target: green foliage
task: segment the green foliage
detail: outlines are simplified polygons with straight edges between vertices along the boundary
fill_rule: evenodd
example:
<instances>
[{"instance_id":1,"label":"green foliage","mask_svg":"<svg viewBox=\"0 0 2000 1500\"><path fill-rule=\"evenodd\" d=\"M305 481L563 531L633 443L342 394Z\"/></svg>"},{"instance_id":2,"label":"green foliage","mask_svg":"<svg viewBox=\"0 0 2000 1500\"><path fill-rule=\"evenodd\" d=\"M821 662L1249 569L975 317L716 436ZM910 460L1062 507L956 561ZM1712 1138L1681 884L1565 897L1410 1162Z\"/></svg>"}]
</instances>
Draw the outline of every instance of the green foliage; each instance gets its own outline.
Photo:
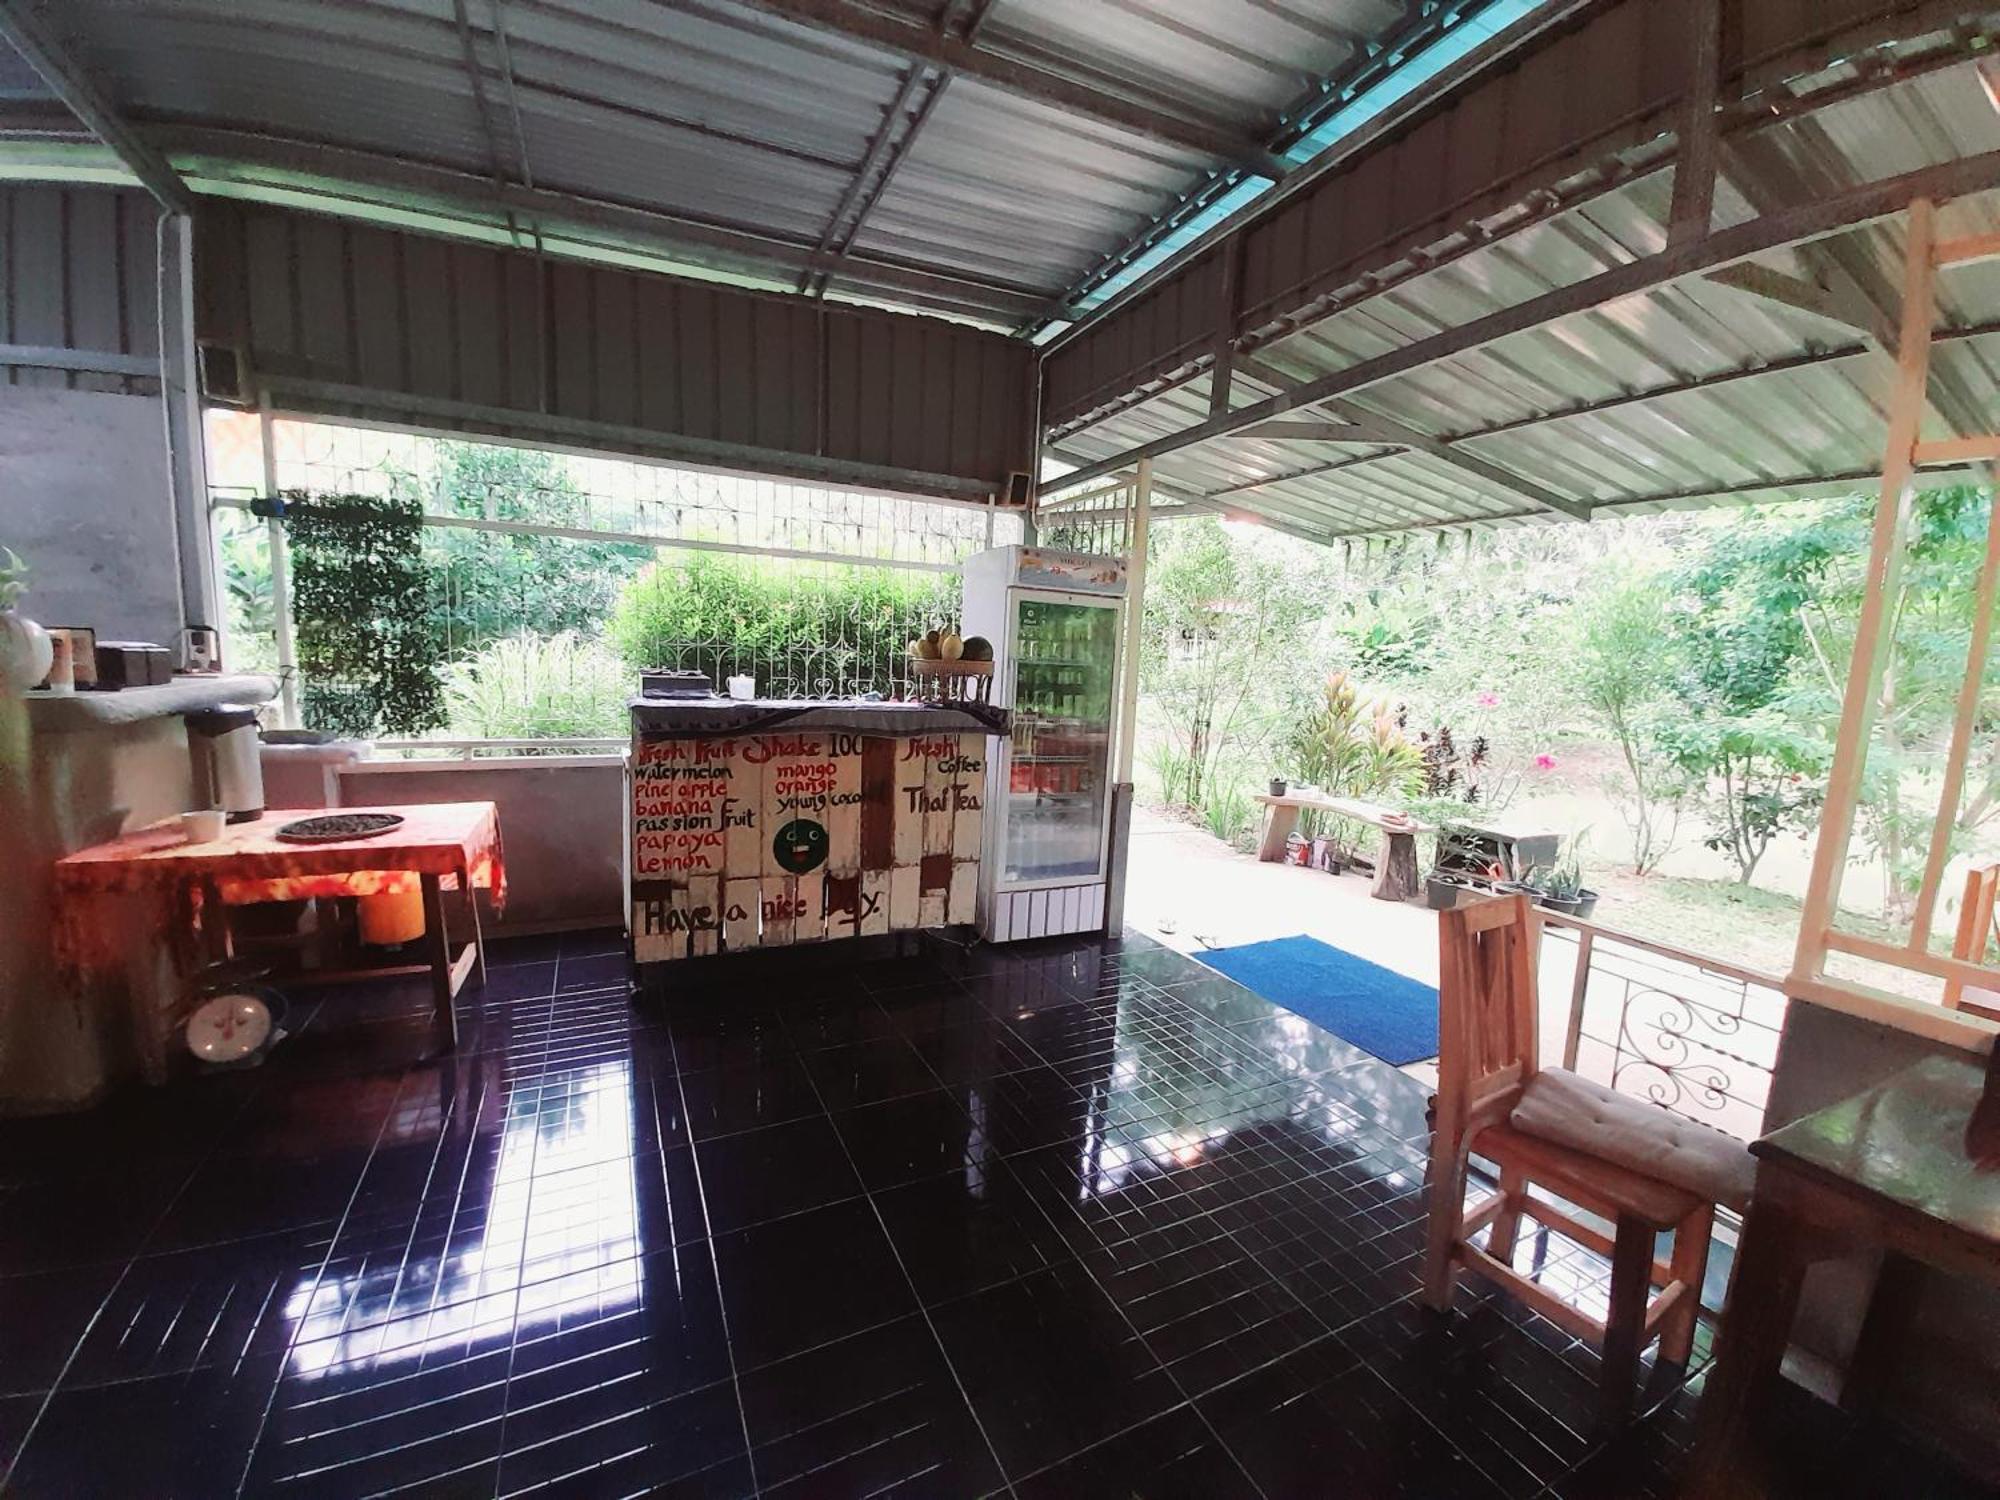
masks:
<instances>
[{"instance_id":1,"label":"green foliage","mask_svg":"<svg viewBox=\"0 0 2000 1500\"><path fill-rule=\"evenodd\" d=\"M1732 516L1682 578L1685 603L1675 623L1685 699L1708 716L1740 718L1751 740L1776 742L1776 753L1762 757L1741 754L1708 763L1726 800L1719 834L1725 851L1756 847L1744 829L1798 827L1817 804L1817 789L1794 793L1792 777L1824 774L1867 587L1866 567L1875 512L1873 496L1858 496L1825 503L1780 506ZM1885 869L1884 908L1892 918L1906 919L1922 872L1921 840L1936 793L1924 785L1941 751L1963 678L1972 625L1972 589L1984 552L1990 495L1978 488L1919 491L1911 505L1906 554L1883 603L1890 630L1862 785L1857 831ZM1989 734L1980 736L1969 770L1969 793L1955 814L1961 840L1987 820L2000 796L2000 744ZM1979 718L1989 724L2000 705L1989 677Z\"/></svg>"},{"instance_id":2,"label":"green foliage","mask_svg":"<svg viewBox=\"0 0 2000 1500\"><path fill-rule=\"evenodd\" d=\"M1154 739L1146 748L1144 762L1152 774L1156 799L1160 804L1175 807L1190 807L1194 804L1189 796L1191 761L1175 744L1163 739Z\"/></svg>"},{"instance_id":3,"label":"green foliage","mask_svg":"<svg viewBox=\"0 0 2000 1500\"><path fill-rule=\"evenodd\" d=\"M1739 884L1748 884L1768 847L1783 833L1808 834L1816 825L1830 752L1824 737L1810 727L1800 727L1771 709L1731 717L1690 715L1663 719L1655 730L1659 745L1676 766L1699 782L1701 802L1710 816L1711 831L1703 840L1705 846L1724 855L1736 869Z\"/></svg>"},{"instance_id":4,"label":"green foliage","mask_svg":"<svg viewBox=\"0 0 2000 1500\"><path fill-rule=\"evenodd\" d=\"M525 634L490 642L471 658L444 666L441 675L448 729L454 738L500 738L619 736L627 730L626 705L636 685L619 656L602 645L567 631L546 638Z\"/></svg>"},{"instance_id":5,"label":"green foliage","mask_svg":"<svg viewBox=\"0 0 2000 1500\"><path fill-rule=\"evenodd\" d=\"M441 652L428 610L427 571L421 558L421 514L414 502L359 495L310 495L296 490L285 494L284 526L291 546L293 612L307 726L354 736L421 733L442 723L443 710L437 673Z\"/></svg>"},{"instance_id":6,"label":"green foliage","mask_svg":"<svg viewBox=\"0 0 2000 1500\"><path fill-rule=\"evenodd\" d=\"M241 509L223 508L211 513L223 598L226 660L231 669L276 674L277 667L268 530L264 521Z\"/></svg>"},{"instance_id":7,"label":"green foliage","mask_svg":"<svg viewBox=\"0 0 2000 1500\"><path fill-rule=\"evenodd\" d=\"M0 545L0 609L10 608L16 605L27 589L29 570L24 560L10 548Z\"/></svg>"},{"instance_id":8,"label":"green foliage","mask_svg":"<svg viewBox=\"0 0 2000 1500\"><path fill-rule=\"evenodd\" d=\"M1330 795L1362 799L1389 797L1399 801L1419 794L1424 788L1425 765L1421 752L1404 737L1393 716L1384 706L1363 702L1347 673L1335 672L1323 684L1320 697L1296 725L1289 743L1290 763L1298 776Z\"/></svg>"},{"instance_id":9,"label":"green foliage","mask_svg":"<svg viewBox=\"0 0 2000 1500\"><path fill-rule=\"evenodd\" d=\"M1311 584L1322 562L1258 536L1234 535L1215 519L1204 518L1156 528L1150 546L1142 637L1141 685L1178 758L1180 802L1201 808L1220 779L1268 776L1273 740L1285 729L1312 673L1307 633L1322 607Z\"/></svg>"},{"instance_id":10,"label":"green foliage","mask_svg":"<svg viewBox=\"0 0 2000 1500\"><path fill-rule=\"evenodd\" d=\"M1201 810L1204 825L1213 836L1228 843L1241 844L1251 828L1255 807L1240 778L1232 774L1212 786Z\"/></svg>"},{"instance_id":11,"label":"green foliage","mask_svg":"<svg viewBox=\"0 0 2000 1500\"><path fill-rule=\"evenodd\" d=\"M1647 580L1620 577L1602 593L1580 602L1580 635L1576 657L1578 691L1583 702L1609 732L1623 762L1625 782L1614 790L1630 834L1630 866L1635 875L1649 874L1671 853L1695 772L1664 751L1660 738L1661 717L1671 703L1678 673L1676 658L1661 634L1660 591Z\"/></svg>"},{"instance_id":12,"label":"green foliage","mask_svg":"<svg viewBox=\"0 0 2000 1500\"><path fill-rule=\"evenodd\" d=\"M488 642L527 630L549 636L572 630L590 637L600 633L624 583L654 558L652 547L526 533L431 526L423 534L430 600L447 655L478 650ZM447 442L438 444L436 469L425 481L402 475L397 493L418 497L428 513L506 523L585 528L592 524L590 498L578 488L560 454L486 444Z\"/></svg>"},{"instance_id":13,"label":"green foliage","mask_svg":"<svg viewBox=\"0 0 2000 1500\"><path fill-rule=\"evenodd\" d=\"M903 680L908 641L926 629L958 620L957 577L834 565L818 571L772 564L760 565L698 552L646 567L624 589L611 616L610 637L631 669L656 666L705 672L719 684L731 673L754 674L761 695L780 696L896 689Z\"/></svg>"}]
</instances>

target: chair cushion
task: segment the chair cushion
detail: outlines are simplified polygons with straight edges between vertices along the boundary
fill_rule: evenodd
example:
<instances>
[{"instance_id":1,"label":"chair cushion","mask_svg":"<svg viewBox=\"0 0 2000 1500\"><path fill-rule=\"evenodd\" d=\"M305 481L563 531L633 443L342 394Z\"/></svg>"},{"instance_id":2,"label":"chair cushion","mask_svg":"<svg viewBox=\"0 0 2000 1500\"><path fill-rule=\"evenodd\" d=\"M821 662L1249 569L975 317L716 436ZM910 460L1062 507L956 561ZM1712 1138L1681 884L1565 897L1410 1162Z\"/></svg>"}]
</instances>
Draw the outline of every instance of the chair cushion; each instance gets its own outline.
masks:
<instances>
[{"instance_id":1,"label":"chair cushion","mask_svg":"<svg viewBox=\"0 0 2000 1500\"><path fill-rule=\"evenodd\" d=\"M1509 1121L1520 1132L1585 1153L1698 1195L1709 1201L1740 1210L1748 1202L1756 1164L1746 1145L1713 1129L1560 1068L1543 1069L1530 1080Z\"/></svg>"}]
</instances>

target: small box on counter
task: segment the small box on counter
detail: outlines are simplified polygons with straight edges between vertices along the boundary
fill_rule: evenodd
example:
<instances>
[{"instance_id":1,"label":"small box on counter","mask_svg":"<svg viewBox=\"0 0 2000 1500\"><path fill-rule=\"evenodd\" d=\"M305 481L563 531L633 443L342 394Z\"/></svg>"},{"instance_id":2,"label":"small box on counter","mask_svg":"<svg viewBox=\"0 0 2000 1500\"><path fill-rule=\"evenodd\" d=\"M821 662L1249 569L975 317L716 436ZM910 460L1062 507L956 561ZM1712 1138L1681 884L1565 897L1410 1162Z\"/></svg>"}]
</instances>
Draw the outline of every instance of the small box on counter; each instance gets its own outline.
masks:
<instances>
[{"instance_id":1,"label":"small box on counter","mask_svg":"<svg viewBox=\"0 0 2000 1500\"><path fill-rule=\"evenodd\" d=\"M163 646L147 642L97 642L95 655L97 685L105 690L167 684L172 678L171 653Z\"/></svg>"},{"instance_id":2,"label":"small box on counter","mask_svg":"<svg viewBox=\"0 0 2000 1500\"><path fill-rule=\"evenodd\" d=\"M653 668L641 672L641 692L643 697L661 699L707 698L715 695L713 679L706 674L696 671Z\"/></svg>"},{"instance_id":3,"label":"small box on counter","mask_svg":"<svg viewBox=\"0 0 2000 1500\"><path fill-rule=\"evenodd\" d=\"M45 626L50 637L62 636L69 639L74 686L81 691L98 687L95 634L91 627L63 627Z\"/></svg>"}]
</instances>

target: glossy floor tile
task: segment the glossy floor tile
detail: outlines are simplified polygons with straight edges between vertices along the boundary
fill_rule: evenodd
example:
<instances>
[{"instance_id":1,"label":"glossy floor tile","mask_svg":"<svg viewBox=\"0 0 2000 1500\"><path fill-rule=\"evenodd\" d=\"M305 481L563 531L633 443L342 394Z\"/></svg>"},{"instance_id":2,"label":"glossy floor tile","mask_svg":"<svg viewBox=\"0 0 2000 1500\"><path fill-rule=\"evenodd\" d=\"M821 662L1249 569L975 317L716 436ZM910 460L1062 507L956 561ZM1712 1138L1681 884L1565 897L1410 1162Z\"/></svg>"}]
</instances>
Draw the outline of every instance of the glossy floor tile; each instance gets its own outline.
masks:
<instances>
[{"instance_id":1,"label":"glossy floor tile","mask_svg":"<svg viewBox=\"0 0 2000 1500\"><path fill-rule=\"evenodd\" d=\"M9 1495L1304 1496L1671 1496L1713 1335L1704 1330L1693 1380L1649 1364L1644 1417L1614 1433L1595 1425L1595 1355L1543 1319L1468 1291L1447 1320L1415 1304L1424 1219L1425 1096L1410 1079L1180 956L1147 942L1060 941L1001 951L929 940L913 954L850 946L685 966L664 998L632 998L616 933L495 942L487 985L462 999L460 1049L434 1059L426 987L397 981L298 996L290 1036L262 1068L133 1092L74 1119L0 1122L0 1489ZM1813 1494L1976 1493L1918 1449L1799 1396L1788 1431ZM1584 1304L1604 1297L1606 1266L1582 1246L1524 1233L1515 1260Z\"/></svg>"}]
</instances>

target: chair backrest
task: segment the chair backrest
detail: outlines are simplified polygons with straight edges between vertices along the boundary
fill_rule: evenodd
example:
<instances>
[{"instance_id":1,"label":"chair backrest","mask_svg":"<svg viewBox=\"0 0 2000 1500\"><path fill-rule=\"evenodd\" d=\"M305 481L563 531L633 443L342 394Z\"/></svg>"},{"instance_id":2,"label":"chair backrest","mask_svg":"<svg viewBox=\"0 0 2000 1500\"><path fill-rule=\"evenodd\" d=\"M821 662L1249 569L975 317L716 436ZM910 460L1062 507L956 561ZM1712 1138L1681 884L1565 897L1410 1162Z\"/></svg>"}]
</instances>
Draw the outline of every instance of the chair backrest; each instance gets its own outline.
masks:
<instances>
[{"instance_id":1,"label":"chair backrest","mask_svg":"<svg viewBox=\"0 0 2000 1500\"><path fill-rule=\"evenodd\" d=\"M2000 864L1968 869L1953 953L1954 958L1984 965L1995 933L1996 898L2000 896ZM1969 1009L1983 1015L1992 1015L1990 990L1979 990L1968 1000L1965 980L1955 977L1946 978L1943 1003L1946 1007Z\"/></svg>"},{"instance_id":2,"label":"chair backrest","mask_svg":"<svg viewBox=\"0 0 2000 1500\"><path fill-rule=\"evenodd\" d=\"M1522 1089L1538 1070L1535 958L1537 920L1527 897L1517 893L1440 912L1440 1028L1438 1130L1454 1138L1505 1118Z\"/></svg>"}]
</instances>

